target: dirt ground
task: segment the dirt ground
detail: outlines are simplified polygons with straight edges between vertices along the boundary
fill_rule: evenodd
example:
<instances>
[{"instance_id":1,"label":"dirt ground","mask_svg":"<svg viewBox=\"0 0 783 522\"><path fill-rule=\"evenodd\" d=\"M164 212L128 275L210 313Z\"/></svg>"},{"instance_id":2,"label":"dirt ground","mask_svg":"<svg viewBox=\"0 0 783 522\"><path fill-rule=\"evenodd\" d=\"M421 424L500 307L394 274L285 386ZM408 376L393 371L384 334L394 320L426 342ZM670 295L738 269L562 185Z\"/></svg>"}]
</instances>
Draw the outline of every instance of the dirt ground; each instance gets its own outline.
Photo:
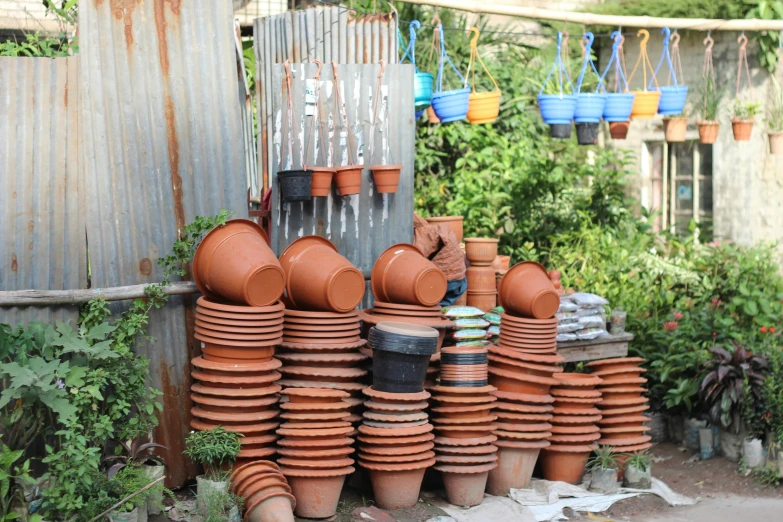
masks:
<instances>
[{"instance_id":1,"label":"dirt ground","mask_svg":"<svg viewBox=\"0 0 783 522\"><path fill-rule=\"evenodd\" d=\"M771 487L760 484L750 477L744 477L738 471L738 465L720 457L686 464L692 452L682 452L676 445L666 443L655 446L650 452L660 461L654 464L653 475L664 482L676 492L700 500L696 506L672 508L655 495L644 495L621 501L613 505L607 512L590 517L586 514L568 513L569 518L576 520L596 520L646 522L711 522L736 521L741 516L747 521L759 516L766 520L783 520L783 487ZM423 522L444 512L430 503L434 499L441 498L442 493L437 471L426 474L420 501L414 508L389 512L398 522ZM353 510L358 507L373 505L371 488L367 477L358 473L351 477L344 490L334 522L350 522ZM169 519L163 517L150 518L155 522L164 522Z\"/></svg>"}]
</instances>

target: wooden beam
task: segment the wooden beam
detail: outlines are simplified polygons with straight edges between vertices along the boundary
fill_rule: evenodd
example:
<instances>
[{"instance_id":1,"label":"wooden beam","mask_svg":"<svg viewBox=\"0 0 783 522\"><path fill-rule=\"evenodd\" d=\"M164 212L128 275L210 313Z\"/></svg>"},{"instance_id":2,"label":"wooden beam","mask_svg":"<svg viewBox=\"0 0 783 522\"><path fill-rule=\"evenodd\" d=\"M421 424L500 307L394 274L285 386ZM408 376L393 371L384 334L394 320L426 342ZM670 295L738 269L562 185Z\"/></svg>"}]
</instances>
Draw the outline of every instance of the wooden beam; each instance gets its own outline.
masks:
<instances>
[{"instance_id":1,"label":"wooden beam","mask_svg":"<svg viewBox=\"0 0 783 522\"><path fill-rule=\"evenodd\" d=\"M612 336L612 335L600 337L592 340L580 341L558 342L557 353L565 358L566 362L573 362L588 361L618 357L625 357L628 353L628 343L633 339L633 335L625 332L624 334Z\"/></svg>"},{"instance_id":2,"label":"wooden beam","mask_svg":"<svg viewBox=\"0 0 783 522\"><path fill-rule=\"evenodd\" d=\"M460 0L400 0L408 3L455 9L480 14L491 14L511 16L533 19L569 22L588 25L598 25L616 27L659 28L668 27L672 29L688 29L702 31L783 31L783 20L740 19L736 20L672 18L663 18L644 16L627 16L605 15L583 12L560 11L533 7L494 4Z\"/></svg>"},{"instance_id":3,"label":"wooden beam","mask_svg":"<svg viewBox=\"0 0 783 522\"><path fill-rule=\"evenodd\" d=\"M106 301L116 301L133 299L145 297L144 288L149 285L132 285L119 287L70 290L34 290L0 291L0 307L27 306L78 305L102 296ZM184 282L175 282L170 285L163 287L165 295L173 295L193 294L199 291L194 282L186 281Z\"/></svg>"}]
</instances>

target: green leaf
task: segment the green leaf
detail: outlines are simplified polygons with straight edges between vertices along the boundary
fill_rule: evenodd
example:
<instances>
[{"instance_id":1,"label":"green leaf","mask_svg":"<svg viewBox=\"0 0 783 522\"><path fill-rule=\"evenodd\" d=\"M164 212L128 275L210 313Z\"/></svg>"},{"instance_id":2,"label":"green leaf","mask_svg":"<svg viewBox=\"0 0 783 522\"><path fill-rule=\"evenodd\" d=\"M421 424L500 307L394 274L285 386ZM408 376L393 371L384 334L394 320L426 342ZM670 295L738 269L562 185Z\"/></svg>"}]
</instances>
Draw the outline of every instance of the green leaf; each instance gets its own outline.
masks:
<instances>
[{"instance_id":1,"label":"green leaf","mask_svg":"<svg viewBox=\"0 0 783 522\"><path fill-rule=\"evenodd\" d=\"M743 305L743 309L746 314L754 318L759 313L757 302L750 300Z\"/></svg>"}]
</instances>

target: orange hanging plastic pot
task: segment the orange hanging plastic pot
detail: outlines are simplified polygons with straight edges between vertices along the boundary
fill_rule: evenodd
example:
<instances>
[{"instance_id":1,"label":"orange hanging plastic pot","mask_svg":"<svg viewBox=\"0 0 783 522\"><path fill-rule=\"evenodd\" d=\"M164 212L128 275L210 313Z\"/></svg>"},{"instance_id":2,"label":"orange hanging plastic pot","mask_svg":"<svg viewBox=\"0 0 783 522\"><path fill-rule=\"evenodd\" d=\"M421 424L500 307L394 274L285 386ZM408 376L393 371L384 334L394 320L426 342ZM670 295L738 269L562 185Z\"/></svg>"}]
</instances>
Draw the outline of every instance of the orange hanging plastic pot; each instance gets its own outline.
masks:
<instances>
[{"instance_id":1,"label":"orange hanging plastic pot","mask_svg":"<svg viewBox=\"0 0 783 522\"><path fill-rule=\"evenodd\" d=\"M392 165L374 165L370 167L377 192L380 193L393 193L397 192L401 171L404 165L400 164L396 164Z\"/></svg>"},{"instance_id":2,"label":"orange hanging plastic pot","mask_svg":"<svg viewBox=\"0 0 783 522\"><path fill-rule=\"evenodd\" d=\"M391 303L430 306L437 305L443 298L447 289L447 281L443 272L423 255L419 249L410 244L398 244L390 247L379 256L374 265L371 277L371 286L375 300Z\"/></svg>"},{"instance_id":3,"label":"orange hanging plastic pot","mask_svg":"<svg viewBox=\"0 0 783 522\"><path fill-rule=\"evenodd\" d=\"M348 165L335 168L335 178L338 190L340 196L346 196L359 194L361 189L361 182L363 167L362 165Z\"/></svg>"},{"instance_id":4,"label":"orange hanging plastic pot","mask_svg":"<svg viewBox=\"0 0 783 522\"><path fill-rule=\"evenodd\" d=\"M331 191L332 180L335 173L335 168L331 167L308 167L312 172L311 196L325 197L329 195Z\"/></svg>"},{"instance_id":5,"label":"orange hanging plastic pot","mask_svg":"<svg viewBox=\"0 0 783 522\"><path fill-rule=\"evenodd\" d=\"M648 69L652 76L650 84L655 83L657 89L657 81L655 77L655 72L649 59L647 52L647 43L650 37L649 33L645 28L638 31L637 36L642 38L640 45L640 53L633 71L628 80L630 84L640 64L642 65L642 70L644 77L644 90L632 91L635 96L631 113L631 119L648 119L653 117L657 114L661 95L661 90L648 90L647 74Z\"/></svg>"},{"instance_id":6,"label":"orange hanging plastic pot","mask_svg":"<svg viewBox=\"0 0 783 522\"><path fill-rule=\"evenodd\" d=\"M470 27L469 32L475 33L470 42L471 50L471 54L467 74L471 74L472 68L472 92L469 96L469 102L467 116L468 121L472 124L478 124L491 123L497 120L499 112L501 98L502 94L496 81L486 67L477 50L477 42L480 35L479 30L475 27ZM487 92L477 92L475 86L475 64L476 60L480 64L494 85L496 90Z\"/></svg>"}]
</instances>

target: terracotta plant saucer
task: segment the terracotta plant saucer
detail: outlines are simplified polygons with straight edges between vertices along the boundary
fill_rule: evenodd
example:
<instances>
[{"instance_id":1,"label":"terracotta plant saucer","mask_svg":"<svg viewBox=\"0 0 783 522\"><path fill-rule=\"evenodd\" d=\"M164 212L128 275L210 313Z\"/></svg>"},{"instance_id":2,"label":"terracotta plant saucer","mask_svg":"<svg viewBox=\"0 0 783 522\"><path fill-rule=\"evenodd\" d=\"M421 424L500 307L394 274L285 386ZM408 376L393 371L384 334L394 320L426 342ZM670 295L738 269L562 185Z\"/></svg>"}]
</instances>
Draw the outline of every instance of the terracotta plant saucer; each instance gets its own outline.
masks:
<instances>
[{"instance_id":1,"label":"terracotta plant saucer","mask_svg":"<svg viewBox=\"0 0 783 522\"><path fill-rule=\"evenodd\" d=\"M431 312L436 312L439 314L441 313L442 307L438 305L430 306L426 306L406 304L388 303L386 302L374 301L373 306L377 308L386 308L395 310Z\"/></svg>"},{"instance_id":2,"label":"terracotta plant saucer","mask_svg":"<svg viewBox=\"0 0 783 522\"><path fill-rule=\"evenodd\" d=\"M601 371L610 367L614 368L623 367L631 369L646 361L644 358L638 357L621 357L619 358L615 358L593 361L585 364L585 367L593 369L595 371Z\"/></svg>"},{"instance_id":3,"label":"terracotta plant saucer","mask_svg":"<svg viewBox=\"0 0 783 522\"><path fill-rule=\"evenodd\" d=\"M193 402L198 404L205 409L209 409L209 407L226 408L238 412L250 408L255 409L259 409L277 404L280 398L275 395L271 395L259 398L239 399L229 399L213 397L193 393L189 395Z\"/></svg>"},{"instance_id":4,"label":"terracotta plant saucer","mask_svg":"<svg viewBox=\"0 0 783 522\"><path fill-rule=\"evenodd\" d=\"M428 433L433 430L433 426L427 423L423 425L403 428L378 428L365 425L361 425L358 429L360 434L371 436L383 436L406 437Z\"/></svg>"},{"instance_id":5,"label":"terracotta plant saucer","mask_svg":"<svg viewBox=\"0 0 783 522\"><path fill-rule=\"evenodd\" d=\"M377 445L381 446L388 445L394 445L403 446L431 441L436 437L432 432L419 435L402 437L390 436L372 436L359 434L356 439L362 443L368 445Z\"/></svg>"},{"instance_id":6,"label":"terracotta plant saucer","mask_svg":"<svg viewBox=\"0 0 783 522\"><path fill-rule=\"evenodd\" d=\"M374 471L406 471L419 469L423 469L431 467L436 463L435 458L432 458L413 462L399 463L370 462L359 460L358 464L366 469Z\"/></svg>"},{"instance_id":7,"label":"terracotta plant saucer","mask_svg":"<svg viewBox=\"0 0 783 522\"><path fill-rule=\"evenodd\" d=\"M645 397L640 397L638 398L622 399L618 399L610 400L602 399L598 404L601 408L605 407L620 406L620 407L627 406L633 406L647 403L649 399Z\"/></svg>"},{"instance_id":8,"label":"terracotta plant saucer","mask_svg":"<svg viewBox=\"0 0 783 522\"><path fill-rule=\"evenodd\" d=\"M279 312L284 309L283 303L279 301L273 305L260 307L225 304L212 300L208 299L202 296L197 299L197 306L199 307L222 312L249 314L265 314Z\"/></svg>"},{"instance_id":9,"label":"terracotta plant saucer","mask_svg":"<svg viewBox=\"0 0 783 522\"><path fill-rule=\"evenodd\" d=\"M559 381L556 387L569 389L567 388L587 389L591 390L602 383L602 379L591 374L575 373L562 373L553 377Z\"/></svg>"},{"instance_id":10,"label":"terracotta plant saucer","mask_svg":"<svg viewBox=\"0 0 783 522\"><path fill-rule=\"evenodd\" d=\"M535 343L510 337L506 335L501 334L499 340L499 344L506 347L516 348L525 351L540 352L547 352L552 349L556 349L557 345L555 340L544 343Z\"/></svg>"},{"instance_id":11,"label":"terracotta plant saucer","mask_svg":"<svg viewBox=\"0 0 783 522\"><path fill-rule=\"evenodd\" d=\"M364 402L364 406L369 410L377 412L405 412L422 411L430 405L425 401L415 402L385 403L369 400Z\"/></svg>"},{"instance_id":12,"label":"terracotta plant saucer","mask_svg":"<svg viewBox=\"0 0 783 522\"><path fill-rule=\"evenodd\" d=\"M437 432L439 436L447 438L476 438L486 436L493 432L495 428L494 424L487 423L480 425L441 425L437 426Z\"/></svg>"},{"instance_id":13,"label":"terracotta plant saucer","mask_svg":"<svg viewBox=\"0 0 783 522\"><path fill-rule=\"evenodd\" d=\"M218 339L222 341L227 341L254 342L258 344L261 342L271 342L278 338L282 332L280 328L274 328L270 333L255 333L251 334L243 333L235 333L223 332L195 326L195 333L205 338L214 339Z\"/></svg>"},{"instance_id":14,"label":"terracotta plant saucer","mask_svg":"<svg viewBox=\"0 0 783 522\"><path fill-rule=\"evenodd\" d=\"M637 398L648 392L646 388L629 386L625 387L619 386L621 387L602 389L602 399L606 400L628 399Z\"/></svg>"},{"instance_id":15,"label":"terracotta plant saucer","mask_svg":"<svg viewBox=\"0 0 783 522\"><path fill-rule=\"evenodd\" d=\"M424 401L430 398L431 396L430 392L425 391L413 393L392 393L379 391L370 386L363 389L363 393L372 399L376 402L388 402L392 403L407 402L417 402Z\"/></svg>"},{"instance_id":16,"label":"terracotta plant saucer","mask_svg":"<svg viewBox=\"0 0 783 522\"><path fill-rule=\"evenodd\" d=\"M549 327L540 329L536 328L524 328L516 326L512 324L502 324L499 331L508 335L520 337L524 340L531 340L535 341L556 339L557 334L557 327Z\"/></svg>"},{"instance_id":17,"label":"terracotta plant saucer","mask_svg":"<svg viewBox=\"0 0 783 522\"><path fill-rule=\"evenodd\" d=\"M492 433L500 438L504 438L514 440L549 440L552 436L552 432L513 432L501 430L496 430Z\"/></svg>"},{"instance_id":18,"label":"terracotta plant saucer","mask_svg":"<svg viewBox=\"0 0 783 522\"><path fill-rule=\"evenodd\" d=\"M348 414L348 409L350 408L350 404L344 401L342 401L331 403L318 403L292 402L281 402L280 407L282 410L302 413L320 413L340 411Z\"/></svg>"},{"instance_id":19,"label":"terracotta plant saucer","mask_svg":"<svg viewBox=\"0 0 783 522\"><path fill-rule=\"evenodd\" d=\"M497 401L496 397L487 394L487 395L470 396L464 395L460 396L450 395L434 395L433 400L446 405L467 405L488 404Z\"/></svg>"},{"instance_id":20,"label":"terracotta plant saucer","mask_svg":"<svg viewBox=\"0 0 783 522\"><path fill-rule=\"evenodd\" d=\"M338 412L316 413L299 413L285 412L280 414L281 418L295 422L302 422L321 421L325 422L336 421L347 421L350 415L347 411L336 411Z\"/></svg>"},{"instance_id":21,"label":"terracotta plant saucer","mask_svg":"<svg viewBox=\"0 0 783 522\"><path fill-rule=\"evenodd\" d=\"M649 442L652 437L645 435L643 436L639 436L627 438L607 439L602 438L597 442L602 445L608 445L614 447L628 446L641 444Z\"/></svg>"},{"instance_id":22,"label":"terracotta plant saucer","mask_svg":"<svg viewBox=\"0 0 783 522\"><path fill-rule=\"evenodd\" d=\"M282 467L302 469L302 468L311 469L339 469L354 464L354 459L348 458L314 458L310 459L295 457L280 457L277 461Z\"/></svg>"},{"instance_id":23,"label":"terracotta plant saucer","mask_svg":"<svg viewBox=\"0 0 783 522\"><path fill-rule=\"evenodd\" d=\"M262 363L242 364L238 363L234 364L211 361L206 360L200 356L191 360L191 363L198 368L215 371L237 373L266 372L278 369L282 366L282 362L274 358L267 362Z\"/></svg>"},{"instance_id":24,"label":"terracotta plant saucer","mask_svg":"<svg viewBox=\"0 0 783 522\"><path fill-rule=\"evenodd\" d=\"M620 386L641 385L647 382L647 379L642 377L625 377L619 378L610 376L603 379L602 388L614 386Z\"/></svg>"},{"instance_id":25,"label":"terracotta plant saucer","mask_svg":"<svg viewBox=\"0 0 783 522\"><path fill-rule=\"evenodd\" d=\"M489 353L492 353L501 356L515 359L527 362L541 364L548 364L552 365L562 363L566 360L560 355L540 355L527 353L493 344L489 344L487 347Z\"/></svg>"},{"instance_id":26,"label":"terracotta plant saucer","mask_svg":"<svg viewBox=\"0 0 783 522\"><path fill-rule=\"evenodd\" d=\"M553 344L556 345L556 335L537 337L532 337L521 335L516 335L510 332L506 329L502 329L500 335L501 341L505 341L505 344L518 344L524 346L546 348L550 348Z\"/></svg>"},{"instance_id":27,"label":"terracotta plant saucer","mask_svg":"<svg viewBox=\"0 0 783 522\"><path fill-rule=\"evenodd\" d=\"M567 415L572 416L582 416L597 415L602 412L598 409L591 406L593 405L583 405L585 406L561 407L556 406L553 412L555 416Z\"/></svg>"},{"instance_id":28,"label":"terracotta plant saucer","mask_svg":"<svg viewBox=\"0 0 783 522\"><path fill-rule=\"evenodd\" d=\"M344 420L338 420L334 421L312 421L292 422L288 422L281 424L280 428L285 429L323 429L340 428L351 427L351 423Z\"/></svg>"},{"instance_id":29,"label":"terracotta plant saucer","mask_svg":"<svg viewBox=\"0 0 783 522\"><path fill-rule=\"evenodd\" d=\"M494 411L495 414L500 422L515 422L525 424L530 424L538 422L548 422L554 416L550 413L541 413L537 414L525 413L514 413L502 411Z\"/></svg>"},{"instance_id":30,"label":"terracotta plant saucer","mask_svg":"<svg viewBox=\"0 0 783 522\"><path fill-rule=\"evenodd\" d=\"M535 327L557 326L558 322L557 318L545 319L538 319L515 316L505 312L501 313L501 327L504 322L516 325Z\"/></svg>"},{"instance_id":31,"label":"terracotta plant saucer","mask_svg":"<svg viewBox=\"0 0 783 522\"><path fill-rule=\"evenodd\" d=\"M648 370L644 368L636 366L637 367L625 367L621 365L609 366L601 370L595 370L590 374L603 378L610 378L613 376L621 376L625 375L639 377L641 373L646 373Z\"/></svg>"},{"instance_id":32,"label":"terracotta plant saucer","mask_svg":"<svg viewBox=\"0 0 783 522\"><path fill-rule=\"evenodd\" d=\"M523 373L545 377L551 377L555 374L564 371L561 367L553 365L546 365L534 363L530 363L492 354L488 354L488 362L494 367L510 371L516 371Z\"/></svg>"},{"instance_id":33,"label":"terracotta plant saucer","mask_svg":"<svg viewBox=\"0 0 783 522\"><path fill-rule=\"evenodd\" d=\"M197 311L195 317L197 325L215 330L220 330L233 327L245 329L276 328L281 328L284 322L282 313L276 314L270 314L269 319L255 320L242 320L223 318L206 315ZM278 315L281 317L270 317L273 315Z\"/></svg>"},{"instance_id":34,"label":"terracotta plant saucer","mask_svg":"<svg viewBox=\"0 0 783 522\"><path fill-rule=\"evenodd\" d=\"M602 434L593 432L595 433L579 434L560 434L556 435L554 434L548 439L554 444L586 444L600 439Z\"/></svg>"},{"instance_id":35,"label":"terracotta plant saucer","mask_svg":"<svg viewBox=\"0 0 783 522\"><path fill-rule=\"evenodd\" d=\"M350 446L355 442L352 438L337 436L336 437L327 439L316 438L312 439L298 439L282 438L277 441L277 445L286 448L333 448Z\"/></svg>"},{"instance_id":36,"label":"terracotta plant saucer","mask_svg":"<svg viewBox=\"0 0 783 522\"><path fill-rule=\"evenodd\" d=\"M286 388L281 391L281 395L285 397L289 402L296 403L336 403L341 404L343 400L349 398L350 394L344 391L324 388Z\"/></svg>"},{"instance_id":37,"label":"terracotta plant saucer","mask_svg":"<svg viewBox=\"0 0 783 522\"><path fill-rule=\"evenodd\" d=\"M552 444L547 440L528 441L520 440L512 440L501 438L494 443L498 448L528 449L541 449L549 447Z\"/></svg>"},{"instance_id":38,"label":"terracotta plant saucer","mask_svg":"<svg viewBox=\"0 0 783 522\"><path fill-rule=\"evenodd\" d=\"M382 445L362 444L361 449L364 454L379 455L412 455L432 450L434 447L434 442L428 441L423 443L408 445Z\"/></svg>"},{"instance_id":39,"label":"terracotta plant saucer","mask_svg":"<svg viewBox=\"0 0 783 522\"><path fill-rule=\"evenodd\" d=\"M496 444L484 444L486 445L470 446L466 446L462 447L458 446L436 446L435 449L437 454L442 455L471 455L492 454L496 453L498 449Z\"/></svg>"},{"instance_id":40,"label":"terracotta plant saucer","mask_svg":"<svg viewBox=\"0 0 783 522\"><path fill-rule=\"evenodd\" d=\"M601 407L601 413L605 418L614 416L625 415L633 413L641 413L650 409L649 404L644 404L640 405L625 407Z\"/></svg>"},{"instance_id":41,"label":"terracotta plant saucer","mask_svg":"<svg viewBox=\"0 0 783 522\"><path fill-rule=\"evenodd\" d=\"M498 458L497 454L481 454L477 455L439 455L435 458L438 465L443 464L447 464L458 465L459 467L472 465L473 464L484 464L493 462L497 462ZM437 464L435 469L438 469Z\"/></svg>"},{"instance_id":42,"label":"terracotta plant saucer","mask_svg":"<svg viewBox=\"0 0 783 522\"><path fill-rule=\"evenodd\" d=\"M367 427L391 430L405 429L419 427L427 424L427 420L423 420L404 422L389 422L375 421L364 418L362 424Z\"/></svg>"},{"instance_id":43,"label":"terracotta plant saucer","mask_svg":"<svg viewBox=\"0 0 783 522\"><path fill-rule=\"evenodd\" d=\"M193 429L200 431L210 430L221 425L227 431L236 431L247 436L258 433L265 433L274 430L279 426L279 422L274 422L251 424L228 424L224 422L211 422L195 418L191 420L190 424Z\"/></svg>"},{"instance_id":44,"label":"terracotta plant saucer","mask_svg":"<svg viewBox=\"0 0 783 522\"><path fill-rule=\"evenodd\" d=\"M257 376L247 376L240 373L234 376L215 375L198 371L194 371L190 373L194 379L210 383L215 383L241 385L254 385L253 388L259 388L279 380L282 375L275 371L269 373L265 375Z\"/></svg>"},{"instance_id":45,"label":"terracotta plant saucer","mask_svg":"<svg viewBox=\"0 0 783 522\"><path fill-rule=\"evenodd\" d=\"M384 314L374 309L373 308L362 310L361 319L365 324L375 325L380 322L388 321L399 322L403 322L441 329L449 329L454 327L455 323L442 316L438 317L419 317L403 316Z\"/></svg>"},{"instance_id":46,"label":"terracotta plant saucer","mask_svg":"<svg viewBox=\"0 0 783 522\"><path fill-rule=\"evenodd\" d=\"M293 323L286 321L284 327L284 331L296 336L309 337L317 335L333 335L339 337L354 335L353 332L360 329L358 318L355 322L339 324L328 324L320 325Z\"/></svg>"},{"instance_id":47,"label":"terracotta plant saucer","mask_svg":"<svg viewBox=\"0 0 783 522\"><path fill-rule=\"evenodd\" d=\"M609 427L630 425L633 423L645 423L650 421L650 418L640 414L632 413L631 414L611 416L609 417L604 417L601 421L597 421L599 425Z\"/></svg>"},{"instance_id":48,"label":"terracotta plant saucer","mask_svg":"<svg viewBox=\"0 0 783 522\"><path fill-rule=\"evenodd\" d=\"M453 446L460 447L481 446L494 443L499 438L495 435L490 433L490 435L478 437L466 438L435 437L434 441L437 446Z\"/></svg>"},{"instance_id":49,"label":"terracotta plant saucer","mask_svg":"<svg viewBox=\"0 0 783 522\"><path fill-rule=\"evenodd\" d=\"M277 430L277 434L289 438L319 438L321 439L335 437L340 437L344 436L352 431L352 427L345 427L341 428L313 429L305 429L283 428Z\"/></svg>"},{"instance_id":50,"label":"terracotta plant saucer","mask_svg":"<svg viewBox=\"0 0 783 522\"><path fill-rule=\"evenodd\" d=\"M433 407L432 411L436 413L445 414L454 414L480 412L486 411L488 412L492 410L493 404L470 404L455 406L447 406Z\"/></svg>"},{"instance_id":51,"label":"terracotta plant saucer","mask_svg":"<svg viewBox=\"0 0 783 522\"><path fill-rule=\"evenodd\" d=\"M400 414L387 414L377 413L370 411L364 411L363 417L372 421L377 421L389 423L402 423L426 420L430 417L426 412L419 412Z\"/></svg>"},{"instance_id":52,"label":"terracotta plant saucer","mask_svg":"<svg viewBox=\"0 0 783 522\"><path fill-rule=\"evenodd\" d=\"M592 397L585 398L573 397L565 397L559 396L555 398L555 408L562 407L590 407L601 401L600 400Z\"/></svg>"},{"instance_id":53,"label":"terracotta plant saucer","mask_svg":"<svg viewBox=\"0 0 783 522\"><path fill-rule=\"evenodd\" d=\"M203 334L196 331L193 336L198 340L203 342L217 345L239 347L257 348L261 345L274 345L279 344L282 339L282 331L278 337L270 337L265 340L256 339L254 340L233 340L222 338L218 338Z\"/></svg>"},{"instance_id":54,"label":"terracotta plant saucer","mask_svg":"<svg viewBox=\"0 0 783 522\"><path fill-rule=\"evenodd\" d=\"M497 368L489 367L488 370L490 383L501 391L522 394L547 394L551 386L558 382L550 377L543 377L532 375L526 375Z\"/></svg>"},{"instance_id":55,"label":"terracotta plant saucer","mask_svg":"<svg viewBox=\"0 0 783 522\"><path fill-rule=\"evenodd\" d=\"M282 366L279 371L284 375L298 377L296 376L322 377L327 380L334 379L355 380L368 374L367 370L357 368L337 368L321 367L299 366Z\"/></svg>"},{"instance_id":56,"label":"terracotta plant saucer","mask_svg":"<svg viewBox=\"0 0 783 522\"><path fill-rule=\"evenodd\" d=\"M292 388L322 388L333 389L351 392L359 392L368 386L366 384L355 382L331 382L324 380L317 381L315 380L312 381L300 379L282 379L277 381L277 384Z\"/></svg>"},{"instance_id":57,"label":"terracotta plant saucer","mask_svg":"<svg viewBox=\"0 0 783 522\"><path fill-rule=\"evenodd\" d=\"M262 435L257 435L245 436L241 437L240 442L243 448L247 446L256 446L274 443L278 439L277 435L273 433Z\"/></svg>"},{"instance_id":58,"label":"terracotta plant saucer","mask_svg":"<svg viewBox=\"0 0 783 522\"><path fill-rule=\"evenodd\" d=\"M290 448L278 448L277 452L284 457L305 458L322 458L339 457L349 455L357 451L352 447L348 446L346 447L338 447L326 449L318 449L314 450Z\"/></svg>"},{"instance_id":59,"label":"terracotta plant saucer","mask_svg":"<svg viewBox=\"0 0 783 522\"><path fill-rule=\"evenodd\" d=\"M562 425L585 424L592 424L601 420L601 415L599 414L577 415L561 414L555 413L550 421L554 425ZM598 413L601 413L597 410L594 410Z\"/></svg>"},{"instance_id":60,"label":"terracotta plant saucer","mask_svg":"<svg viewBox=\"0 0 783 522\"><path fill-rule=\"evenodd\" d=\"M349 312L342 313L338 312L314 311L302 311L288 308L284 310L286 318L292 317L293 318L329 320L339 320L351 318L359 318L359 310L353 310Z\"/></svg>"},{"instance_id":61,"label":"terracotta plant saucer","mask_svg":"<svg viewBox=\"0 0 783 522\"><path fill-rule=\"evenodd\" d=\"M319 351L349 352L367 345L367 339L361 339L354 342L346 343L329 344L306 342L284 342L282 340L278 343L280 348L300 353L302 352Z\"/></svg>"},{"instance_id":62,"label":"terracotta plant saucer","mask_svg":"<svg viewBox=\"0 0 783 522\"><path fill-rule=\"evenodd\" d=\"M330 344L332 345L353 343L361 340L359 334L341 337L335 337L324 335L309 337L295 336L290 332L284 334L282 341L285 343L310 344Z\"/></svg>"},{"instance_id":63,"label":"terracotta plant saucer","mask_svg":"<svg viewBox=\"0 0 783 522\"><path fill-rule=\"evenodd\" d=\"M443 316L439 311L435 312L431 311L424 312L405 310L399 310L380 307L375 307L371 310L380 315L385 315L403 318L409 317L414 319L431 318L440 320Z\"/></svg>"},{"instance_id":64,"label":"terracotta plant saucer","mask_svg":"<svg viewBox=\"0 0 783 522\"><path fill-rule=\"evenodd\" d=\"M634 436L641 436L645 433L652 430L652 428L638 424L635 426L602 427L600 428L601 434L607 439L620 438L619 434L634 434ZM632 435L626 435L627 438ZM617 437L613 436L617 434Z\"/></svg>"},{"instance_id":65,"label":"terracotta plant saucer","mask_svg":"<svg viewBox=\"0 0 783 522\"><path fill-rule=\"evenodd\" d=\"M499 340L499 346L506 349L515 350L526 353L530 354L539 355L549 355L547 356L555 355L558 349L555 347L544 349L534 349L528 346L517 346L512 344L506 343L502 340Z\"/></svg>"},{"instance_id":66,"label":"terracotta plant saucer","mask_svg":"<svg viewBox=\"0 0 783 522\"><path fill-rule=\"evenodd\" d=\"M212 332L212 336L219 337L225 334L256 335L268 335L273 333L278 335L283 329L282 324L275 324L251 327L252 326L239 326L219 324L201 320L197 318L194 325L205 333Z\"/></svg>"},{"instance_id":67,"label":"terracotta plant saucer","mask_svg":"<svg viewBox=\"0 0 783 522\"><path fill-rule=\"evenodd\" d=\"M251 413L233 413L209 411L199 407L192 407L191 414L195 417L202 419L231 423L247 422L250 423L272 419L278 416L278 409L258 409L258 411Z\"/></svg>"},{"instance_id":68,"label":"terracotta plant saucer","mask_svg":"<svg viewBox=\"0 0 783 522\"><path fill-rule=\"evenodd\" d=\"M436 456L435 452L431 451L426 451L415 454L407 455L383 455L369 454L361 452L356 456L360 461L378 463L403 463L420 461L424 459L430 459Z\"/></svg>"},{"instance_id":69,"label":"terracotta plant saucer","mask_svg":"<svg viewBox=\"0 0 783 522\"><path fill-rule=\"evenodd\" d=\"M499 415L501 411L506 412L511 412L521 414L545 414L553 411L554 407L549 404L535 404L519 403L503 401L494 402L493 408Z\"/></svg>"},{"instance_id":70,"label":"terracotta plant saucer","mask_svg":"<svg viewBox=\"0 0 783 522\"><path fill-rule=\"evenodd\" d=\"M554 425L551 429L552 435L572 435L594 433L598 433L600 430L596 424L581 424L579 425Z\"/></svg>"},{"instance_id":71,"label":"terracotta plant saucer","mask_svg":"<svg viewBox=\"0 0 783 522\"><path fill-rule=\"evenodd\" d=\"M283 318L284 314L283 310L269 313L238 313L226 312L198 306L196 308L196 316L209 321L230 324L227 321L239 322L238 326L248 323L256 322L260 322L264 323L273 321L277 321Z\"/></svg>"},{"instance_id":72,"label":"terracotta plant saucer","mask_svg":"<svg viewBox=\"0 0 783 522\"><path fill-rule=\"evenodd\" d=\"M562 388L555 386L550 390L550 394L557 398L588 398L599 399L603 396L600 390L582 390L578 388Z\"/></svg>"},{"instance_id":73,"label":"terracotta plant saucer","mask_svg":"<svg viewBox=\"0 0 783 522\"><path fill-rule=\"evenodd\" d=\"M431 420L438 428L448 426L471 425L481 425L491 423L498 419L496 415L490 415L482 417L457 418L437 417Z\"/></svg>"},{"instance_id":74,"label":"terracotta plant saucer","mask_svg":"<svg viewBox=\"0 0 783 522\"><path fill-rule=\"evenodd\" d=\"M352 316L340 319L323 319L288 317L284 317L284 324L286 328L297 329L297 330L306 329L313 327L335 327L341 329L352 329L357 327L360 323L358 313L356 316Z\"/></svg>"},{"instance_id":75,"label":"terracotta plant saucer","mask_svg":"<svg viewBox=\"0 0 783 522\"><path fill-rule=\"evenodd\" d=\"M552 404L556 400L550 394L533 394L509 392L499 390L491 393L492 395L503 401L519 403L542 404Z\"/></svg>"},{"instance_id":76,"label":"terracotta plant saucer","mask_svg":"<svg viewBox=\"0 0 783 522\"><path fill-rule=\"evenodd\" d=\"M248 398L263 397L276 394L283 388L276 384L268 386L256 388L229 388L215 387L199 383L194 383L191 387L191 391L205 396L226 397L235 397Z\"/></svg>"},{"instance_id":77,"label":"terracotta plant saucer","mask_svg":"<svg viewBox=\"0 0 783 522\"><path fill-rule=\"evenodd\" d=\"M508 422L499 422L501 421L495 423L495 430L517 432L538 432L551 431L552 425L546 422L530 423Z\"/></svg>"},{"instance_id":78,"label":"terracotta plant saucer","mask_svg":"<svg viewBox=\"0 0 783 522\"><path fill-rule=\"evenodd\" d=\"M433 391L441 395L451 395L458 396L469 395L484 394L492 392L496 390L494 386L470 387L440 386L433 387Z\"/></svg>"}]
</instances>

